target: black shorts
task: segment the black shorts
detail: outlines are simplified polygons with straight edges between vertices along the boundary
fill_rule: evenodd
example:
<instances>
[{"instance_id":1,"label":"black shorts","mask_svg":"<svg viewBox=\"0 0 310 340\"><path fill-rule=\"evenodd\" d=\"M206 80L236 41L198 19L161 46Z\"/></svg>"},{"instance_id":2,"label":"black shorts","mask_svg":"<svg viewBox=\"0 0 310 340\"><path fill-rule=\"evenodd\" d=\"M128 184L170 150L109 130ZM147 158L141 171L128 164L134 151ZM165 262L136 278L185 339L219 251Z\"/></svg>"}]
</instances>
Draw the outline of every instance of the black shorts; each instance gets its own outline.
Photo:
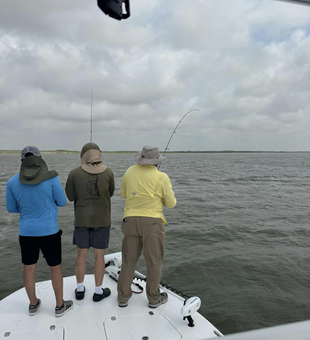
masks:
<instances>
[{"instance_id":1,"label":"black shorts","mask_svg":"<svg viewBox=\"0 0 310 340\"><path fill-rule=\"evenodd\" d=\"M73 238L73 244L78 246L78 248L83 249L87 249L91 247L97 249L107 249L108 247L110 235L110 226L105 227L99 227L95 228L87 227L75 227Z\"/></svg>"},{"instance_id":2,"label":"black shorts","mask_svg":"<svg viewBox=\"0 0 310 340\"><path fill-rule=\"evenodd\" d=\"M61 264L62 260L61 238L62 230L60 230L55 234L44 236L19 236L19 241L21 249L22 261L23 265L31 265L36 264L39 258L40 249L48 265L52 267Z\"/></svg>"}]
</instances>

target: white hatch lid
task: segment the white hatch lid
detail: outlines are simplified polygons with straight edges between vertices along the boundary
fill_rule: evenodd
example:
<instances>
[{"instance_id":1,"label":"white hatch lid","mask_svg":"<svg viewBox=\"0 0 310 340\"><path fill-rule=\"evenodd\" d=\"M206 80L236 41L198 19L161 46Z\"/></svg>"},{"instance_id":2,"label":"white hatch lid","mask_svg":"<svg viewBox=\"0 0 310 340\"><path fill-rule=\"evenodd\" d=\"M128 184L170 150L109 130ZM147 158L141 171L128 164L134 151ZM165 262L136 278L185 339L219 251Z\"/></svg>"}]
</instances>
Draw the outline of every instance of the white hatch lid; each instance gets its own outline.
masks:
<instances>
[{"instance_id":1,"label":"white hatch lid","mask_svg":"<svg viewBox=\"0 0 310 340\"><path fill-rule=\"evenodd\" d=\"M48 340L64 340L64 328L60 327L54 328L56 329L51 328L45 329L47 328L39 329L29 330L13 332L7 332L3 334L0 335L0 339L13 340L43 340L41 339Z\"/></svg>"},{"instance_id":2,"label":"white hatch lid","mask_svg":"<svg viewBox=\"0 0 310 340\"><path fill-rule=\"evenodd\" d=\"M137 314L129 316L119 317L111 317L104 322L104 327L106 334L107 340L130 340L134 339L141 340L164 340L162 339L177 340L182 339L182 335L178 331L161 313L156 313L151 312L143 314Z\"/></svg>"}]
</instances>

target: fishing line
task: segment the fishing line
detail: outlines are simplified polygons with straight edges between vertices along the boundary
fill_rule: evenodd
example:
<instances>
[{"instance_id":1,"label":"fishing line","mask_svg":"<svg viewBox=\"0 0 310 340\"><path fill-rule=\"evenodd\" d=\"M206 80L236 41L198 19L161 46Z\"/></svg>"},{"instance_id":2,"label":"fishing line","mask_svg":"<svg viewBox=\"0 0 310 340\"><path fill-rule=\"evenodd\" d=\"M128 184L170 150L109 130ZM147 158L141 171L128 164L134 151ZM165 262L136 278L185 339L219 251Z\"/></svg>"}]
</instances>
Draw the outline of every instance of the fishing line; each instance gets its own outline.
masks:
<instances>
[{"instance_id":1,"label":"fishing line","mask_svg":"<svg viewBox=\"0 0 310 340\"><path fill-rule=\"evenodd\" d=\"M180 119L180 120L173 131L168 142L164 151L163 155L163 157L168 149L169 151L168 147L174 135L175 134L178 127L182 121L190 112L195 111L201 111L198 109L193 109L189 111ZM160 163L158 166L158 170L160 167Z\"/></svg>"}]
</instances>

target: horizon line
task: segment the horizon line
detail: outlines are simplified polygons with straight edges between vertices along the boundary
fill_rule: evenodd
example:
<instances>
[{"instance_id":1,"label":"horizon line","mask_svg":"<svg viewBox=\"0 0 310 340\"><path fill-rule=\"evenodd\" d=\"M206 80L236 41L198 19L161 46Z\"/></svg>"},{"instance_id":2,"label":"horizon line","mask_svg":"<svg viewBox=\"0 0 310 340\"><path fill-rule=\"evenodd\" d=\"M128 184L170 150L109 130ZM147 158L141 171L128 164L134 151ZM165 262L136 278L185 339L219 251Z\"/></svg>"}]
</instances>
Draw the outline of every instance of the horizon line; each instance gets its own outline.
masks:
<instances>
[{"instance_id":1,"label":"horizon line","mask_svg":"<svg viewBox=\"0 0 310 340\"><path fill-rule=\"evenodd\" d=\"M310 149L309 151L304 151L296 150L292 151L278 150L273 150L269 151L263 150L205 150L201 151L197 150L175 151L165 151L166 154L167 153L310 153ZM73 150L57 149L55 150L40 150L40 152L45 153L80 153L80 151ZM131 151L133 150L128 151L124 150L120 151L103 151L103 150L100 152L105 153L135 153L138 151ZM14 154L19 153L22 151L20 150L0 150L0 154L6 154L10 153ZM164 153L163 150L159 152Z\"/></svg>"}]
</instances>

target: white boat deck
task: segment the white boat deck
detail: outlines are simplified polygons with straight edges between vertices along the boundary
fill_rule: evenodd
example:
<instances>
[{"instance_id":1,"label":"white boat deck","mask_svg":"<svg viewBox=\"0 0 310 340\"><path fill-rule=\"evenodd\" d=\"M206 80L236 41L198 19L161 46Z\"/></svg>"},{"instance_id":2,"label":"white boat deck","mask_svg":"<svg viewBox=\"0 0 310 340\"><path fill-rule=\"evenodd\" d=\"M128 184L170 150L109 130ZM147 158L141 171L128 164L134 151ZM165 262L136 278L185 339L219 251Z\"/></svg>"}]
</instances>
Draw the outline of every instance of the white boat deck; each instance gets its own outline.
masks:
<instances>
[{"instance_id":1,"label":"white boat deck","mask_svg":"<svg viewBox=\"0 0 310 340\"><path fill-rule=\"evenodd\" d=\"M55 301L51 281L46 281L36 284L37 297L41 299L41 306L35 316L28 316L28 308L29 302L24 288L19 290L0 301L0 339L13 340L34 340L38 339L51 340L141 340L176 340L180 339L197 340L216 338L222 335L216 328L197 312L193 316L195 327L188 327L188 320L183 320L180 311L183 305L184 299L165 288L160 288L169 294L168 302L155 309L149 309L145 291L145 282L137 281L144 289L142 294L133 294L126 308L119 308L117 301L117 283L105 273L104 286L110 288L112 295L99 302L93 302L92 298L94 291L94 275L85 275L86 294L83 300L77 301L74 296L74 291L76 287L76 281L75 276L64 278L64 298L74 300L73 310L68 311L64 316L57 318L54 313ZM139 291L138 287L132 286L133 290Z\"/></svg>"}]
</instances>

